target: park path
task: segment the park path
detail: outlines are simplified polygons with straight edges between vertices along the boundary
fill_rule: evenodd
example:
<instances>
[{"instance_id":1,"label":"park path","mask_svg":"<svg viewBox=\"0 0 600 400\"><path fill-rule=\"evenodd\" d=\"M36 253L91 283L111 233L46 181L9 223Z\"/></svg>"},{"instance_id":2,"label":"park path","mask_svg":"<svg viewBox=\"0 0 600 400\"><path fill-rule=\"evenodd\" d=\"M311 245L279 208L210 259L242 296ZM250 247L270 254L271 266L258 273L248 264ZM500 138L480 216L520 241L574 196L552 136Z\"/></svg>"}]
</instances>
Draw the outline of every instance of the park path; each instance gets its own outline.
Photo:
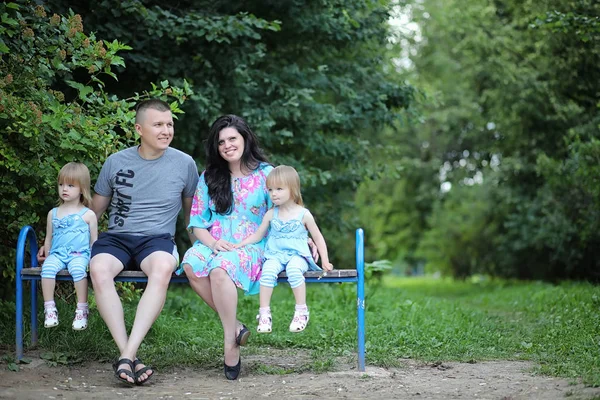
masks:
<instances>
[{"instance_id":1,"label":"park path","mask_svg":"<svg viewBox=\"0 0 600 400\"><path fill-rule=\"evenodd\" d=\"M591 388L562 379L531 374L533 363L517 361L500 361L473 363L457 363L425 364L410 360L402 360L404 367L387 369L368 366L366 373L358 372L354 366L341 360L336 371L319 374L311 373L297 373L282 375L269 375L256 372L264 365L288 368L297 366L296 361L308 358L283 353L279 355L253 355L244 357L242 375L238 381L226 381L220 369L215 368L202 370L191 368L174 369L158 372L149 385L138 387L129 387L118 383L114 377L110 363L89 362L72 366L49 367L43 360L34 358L31 364L23 366L19 372L9 371L4 363L0 372L0 399L103 399L124 396L136 399L254 399L270 397L289 399L314 399L329 398L352 399L484 399L505 400L528 399L589 399L600 397L600 388Z\"/></svg>"}]
</instances>

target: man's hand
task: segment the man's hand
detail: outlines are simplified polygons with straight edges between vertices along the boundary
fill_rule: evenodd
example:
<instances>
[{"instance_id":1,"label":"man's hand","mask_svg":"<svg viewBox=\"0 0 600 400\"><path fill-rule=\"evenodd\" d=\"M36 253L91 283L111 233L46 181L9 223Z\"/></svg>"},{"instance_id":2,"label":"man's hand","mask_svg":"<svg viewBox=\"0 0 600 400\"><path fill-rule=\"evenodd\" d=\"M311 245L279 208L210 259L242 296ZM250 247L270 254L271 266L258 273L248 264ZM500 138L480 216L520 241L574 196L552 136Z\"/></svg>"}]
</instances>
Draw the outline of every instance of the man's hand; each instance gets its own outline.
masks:
<instances>
[{"instance_id":1,"label":"man's hand","mask_svg":"<svg viewBox=\"0 0 600 400\"><path fill-rule=\"evenodd\" d=\"M318 249L317 247L313 240L309 237L308 240L308 244L311 251L312 256L316 264L317 261L318 263L319 257Z\"/></svg>"}]
</instances>

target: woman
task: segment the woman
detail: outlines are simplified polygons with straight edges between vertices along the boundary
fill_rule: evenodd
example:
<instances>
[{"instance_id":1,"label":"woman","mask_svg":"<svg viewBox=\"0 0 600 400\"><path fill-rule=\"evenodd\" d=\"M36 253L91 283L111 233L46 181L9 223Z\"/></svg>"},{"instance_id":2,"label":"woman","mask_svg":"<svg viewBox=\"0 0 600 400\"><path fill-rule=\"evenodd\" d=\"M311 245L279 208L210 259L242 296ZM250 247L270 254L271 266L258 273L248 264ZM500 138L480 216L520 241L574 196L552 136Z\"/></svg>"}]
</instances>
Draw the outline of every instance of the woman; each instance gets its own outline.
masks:
<instances>
[{"instance_id":1,"label":"woman","mask_svg":"<svg viewBox=\"0 0 600 400\"><path fill-rule=\"evenodd\" d=\"M247 295L259 293L259 278L263 259L264 239L253 245L235 250L234 245L254 233L266 212L272 205L266 186L266 177L273 168L267 161L260 148L256 137L242 118L234 115L227 115L218 118L211 126L206 144L206 169L202 174L193 200L189 227L197 240L186 253L177 274L185 272L193 289L220 317L224 331L224 370L226 378L232 380L237 379L241 368L240 345L245 345L250 331L236 319L237 301L237 288L243 289Z\"/></svg>"}]
</instances>

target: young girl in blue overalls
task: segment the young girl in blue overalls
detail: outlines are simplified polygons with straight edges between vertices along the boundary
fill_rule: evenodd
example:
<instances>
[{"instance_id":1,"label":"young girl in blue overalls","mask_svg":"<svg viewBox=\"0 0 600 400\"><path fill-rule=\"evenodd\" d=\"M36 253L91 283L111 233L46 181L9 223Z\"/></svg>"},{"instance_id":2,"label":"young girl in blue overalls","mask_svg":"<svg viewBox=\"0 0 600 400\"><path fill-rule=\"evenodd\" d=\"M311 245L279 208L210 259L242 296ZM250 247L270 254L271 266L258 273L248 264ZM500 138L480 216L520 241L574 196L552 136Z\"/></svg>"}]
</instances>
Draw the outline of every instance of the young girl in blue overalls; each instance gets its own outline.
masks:
<instances>
[{"instance_id":1,"label":"young girl in blue overalls","mask_svg":"<svg viewBox=\"0 0 600 400\"><path fill-rule=\"evenodd\" d=\"M260 305L257 332L262 333L272 332L272 320L270 308L270 302L273 290L277 283L277 277L279 273L285 270L296 301L295 312L289 327L290 332L299 332L305 329L309 320L309 312L306 303L306 286L303 274L309 270L321 270L313 260L307 241L309 232L318 250L324 271L331 271L334 267L329 261L326 243L312 215L303 205L300 187L300 180L297 172L292 166L277 166L268 176L266 183L270 196L274 205L264 216L261 224L255 233L236 246L238 247L259 242L269 232L264 255L265 259L260 280Z\"/></svg>"},{"instance_id":2,"label":"young girl in blue overalls","mask_svg":"<svg viewBox=\"0 0 600 400\"><path fill-rule=\"evenodd\" d=\"M72 326L73 330L82 330L87 327L88 311L87 296L88 292L87 275L87 268L90 258L90 247L97 238L97 218L94 212L88 208L91 204L90 179L89 169L83 164L72 162L63 166L58 175L58 189L59 197L58 206L49 211L47 218L47 228L44 246L44 253L48 255L43 264L41 273L44 302L44 326L48 328L57 326L59 322L57 309L54 300L55 279L58 272L66 267L73 279L77 298L77 306Z\"/></svg>"}]
</instances>

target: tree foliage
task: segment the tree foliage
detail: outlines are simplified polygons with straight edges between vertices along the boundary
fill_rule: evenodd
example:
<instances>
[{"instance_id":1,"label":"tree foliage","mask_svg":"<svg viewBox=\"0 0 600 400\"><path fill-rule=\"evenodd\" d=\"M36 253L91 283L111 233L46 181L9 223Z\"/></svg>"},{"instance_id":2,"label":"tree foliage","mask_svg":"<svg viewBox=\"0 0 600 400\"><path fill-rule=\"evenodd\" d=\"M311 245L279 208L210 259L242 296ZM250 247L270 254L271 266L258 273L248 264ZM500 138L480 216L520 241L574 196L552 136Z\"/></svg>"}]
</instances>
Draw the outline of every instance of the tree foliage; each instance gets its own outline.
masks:
<instances>
[{"instance_id":1,"label":"tree foliage","mask_svg":"<svg viewBox=\"0 0 600 400\"><path fill-rule=\"evenodd\" d=\"M45 7L26 1L0 3L0 67L2 72L0 82L0 129L4 134L4 139L0 144L0 182L3 190L0 200L0 265L5 284L0 289L0 296L5 297L13 277L16 241L20 227L32 224L40 234L46 229L44 217L57 201L57 173L67 161L84 161L95 178L106 156L134 142L133 120L134 114L132 108L142 96L173 96L172 108L176 113L185 96L191 94L190 89L170 87L167 81L145 93L123 99L105 92L105 78L115 79L114 67L124 67L124 60L118 53L131 48L116 40L110 41L97 40L94 34L84 34L81 16L72 12L62 15L48 12Z\"/></svg>"},{"instance_id":2,"label":"tree foliage","mask_svg":"<svg viewBox=\"0 0 600 400\"><path fill-rule=\"evenodd\" d=\"M19 227L31 223L41 233L40 219L55 202L55 180L58 169L67 161L80 160L89 165L93 184L105 156L134 142L132 107L141 96L171 97L173 111L185 111L177 121L174 146L192 155L202 165L204 156L203 145L210 124L219 114L234 113L244 116L258 134L273 163L294 165L301 174L305 199L323 230L338 268L352 261L353 233L357 221L352 196L362 178L381 170L370 158L375 134L386 126L392 126L412 100L413 92L393 71L385 48L388 38L388 1L336 0L275 2L271 1L180 1L173 3L134 0L82 2L21 0L0 5L0 53L1 57L0 124L7 138L1 146L0 172L3 186L1 262L4 276L13 276L14 247Z\"/></svg>"},{"instance_id":3,"label":"tree foliage","mask_svg":"<svg viewBox=\"0 0 600 400\"><path fill-rule=\"evenodd\" d=\"M400 248L413 248L415 240L419 242L418 258L427 262L432 270L439 269L456 276L484 273L524 278L561 279L600 279L600 264L595 252L600 242L597 164L600 160L598 142L600 107L598 100L600 68L600 4L586 0L520 1L507 0L490 2L425 0L397 2L400 10L419 26L412 34L399 34L399 39L411 44L413 68L405 73L428 97L422 104L423 121L415 135L415 128L403 128L397 142L419 142L426 152L401 153L410 159L430 162L440 172L433 178L425 177L412 185L444 187L430 203L423 205L419 220L427 219L424 231L414 231L419 237L399 243ZM374 209L413 210L413 199L399 196L392 204L379 203ZM405 187L413 178L402 175L398 187Z\"/></svg>"},{"instance_id":4,"label":"tree foliage","mask_svg":"<svg viewBox=\"0 0 600 400\"><path fill-rule=\"evenodd\" d=\"M185 77L195 91L184 107L186 114L177 125L174 145L192 155L202 165L204 158L203 143L210 124L219 114L232 113L245 117L256 132L274 164L292 165L300 172L304 198L324 232L337 266L342 266L352 261L353 230L358 225L352 196L359 182L377 168L370 158L373 136L385 126L392 126L402 115L400 111L410 104L414 92L393 71L386 48L389 35L389 9L387 1L357 0L232 1L192 0L173 3L133 0L123 2L110 0L76 3L58 0L50 0L49 6L66 11L70 7L82 16L87 26L102 38L123 40L134 49L124 55L128 68L119 74L120 82L109 88L121 94L139 90L151 81L164 78L176 83Z\"/></svg>"}]
</instances>

